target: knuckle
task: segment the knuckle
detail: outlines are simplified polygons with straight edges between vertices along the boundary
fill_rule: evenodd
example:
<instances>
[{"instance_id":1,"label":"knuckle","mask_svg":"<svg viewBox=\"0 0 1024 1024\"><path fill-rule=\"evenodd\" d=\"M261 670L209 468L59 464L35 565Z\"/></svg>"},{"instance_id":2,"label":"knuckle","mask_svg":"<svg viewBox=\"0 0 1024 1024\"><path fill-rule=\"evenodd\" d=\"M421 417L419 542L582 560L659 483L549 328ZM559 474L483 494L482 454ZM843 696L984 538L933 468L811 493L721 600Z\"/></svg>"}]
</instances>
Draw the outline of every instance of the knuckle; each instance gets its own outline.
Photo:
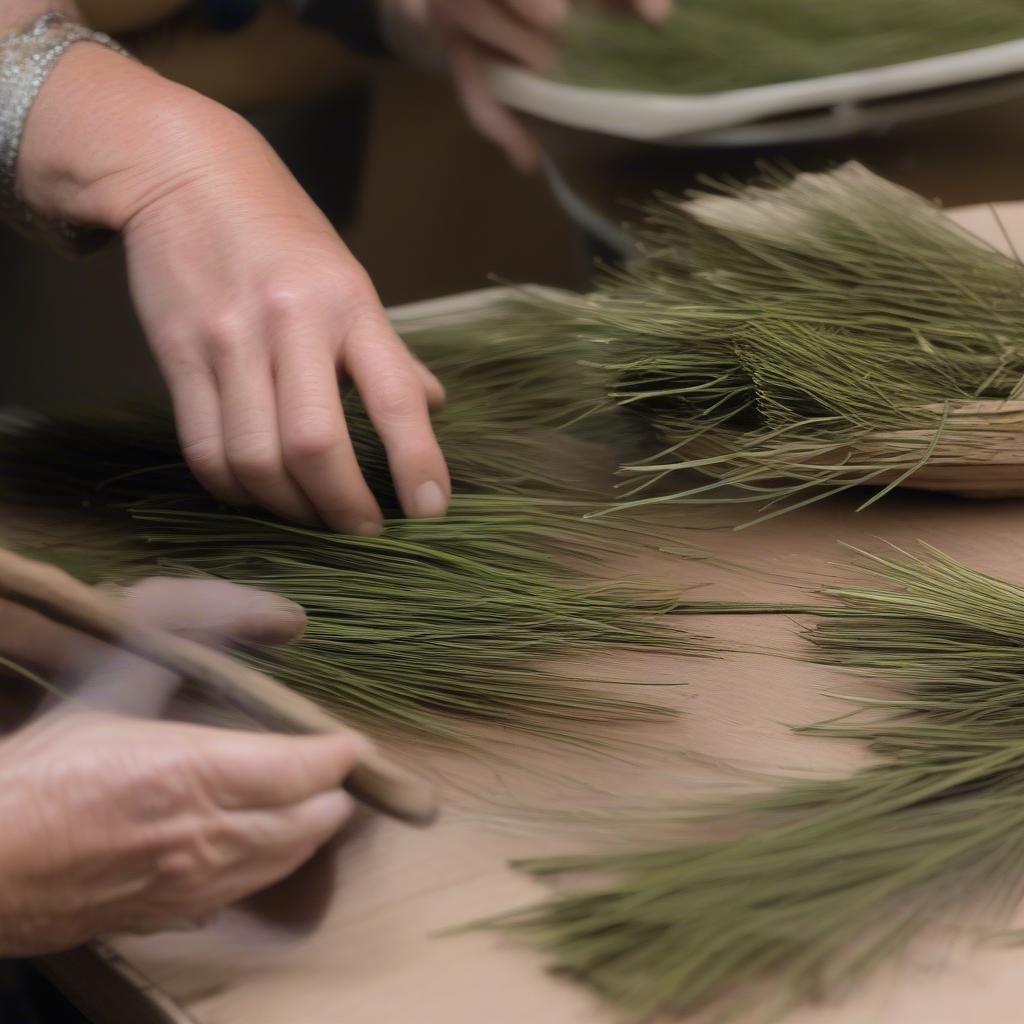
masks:
<instances>
[{"instance_id":1,"label":"knuckle","mask_svg":"<svg viewBox=\"0 0 1024 1024\"><path fill-rule=\"evenodd\" d=\"M191 370L197 366L197 361L194 355L195 342L198 332L196 325L191 318L173 317L158 326L153 333L154 347L162 362L168 369Z\"/></svg>"},{"instance_id":2,"label":"knuckle","mask_svg":"<svg viewBox=\"0 0 1024 1024\"><path fill-rule=\"evenodd\" d=\"M290 318L299 313L308 305L308 286L282 281L275 281L263 286L260 292L260 300L262 308L274 318Z\"/></svg>"},{"instance_id":3,"label":"knuckle","mask_svg":"<svg viewBox=\"0 0 1024 1024\"><path fill-rule=\"evenodd\" d=\"M215 359L222 360L239 356L244 350L248 334L246 318L239 303L229 303L206 315L202 320L201 330L207 346Z\"/></svg>"},{"instance_id":4,"label":"knuckle","mask_svg":"<svg viewBox=\"0 0 1024 1024\"><path fill-rule=\"evenodd\" d=\"M276 474L281 467L276 441L269 433L257 432L228 439L228 459L233 470L240 479L262 479Z\"/></svg>"},{"instance_id":5,"label":"knuckle","mask_svg":"<svg viewBox=\"0 0 1024 1024\"><path fill-rule=\"evenodd\" d=\"M154 859L156 874L159 886L165 891L186 895L203 888L208 882L230 868L233 862L232 851L235 845L224 814L205 806L166 822L160 830L159 851Z\"/></svg>"},{"instance_id":6,"label":"knuckle","mask_svg":"<svg viewBox=\"0 0 1024 1024\"><path fill-rule=\"evenodd\" d=\"M339 432L328 416L323 414L307 413L285 431L283 442L287 457L299 460L316 458L327 454L338 444Z\"/></svg>"},{"instance_id":7,"label":"knuckle","mask_svg":"<svg viewBox=\"0 0 1024 1024\"><path fill-rule=\"evenodd\" d=\"M190 786L179 772L165 770L160 772L148 771L132 789L135 796L135 812L148 821L158 821L168 818L190 805L193 795Z\"/></svg>"},{"instance_id":8,"label":"knuckle","mask_svg":"<svg viewBox=\"0 0 1024 1024\"><path fill-rule=\"evenodd\" d=\"M186 462L198 477L217 477L222 476L226 468L225 459L218 439L214 437L205 437L186 441L182 446L182 452Z\"/></svg>"},{"instance_id":9,"label":"knuckle","mask_svg":"<svg viewBox=\"0 0 1024 1024\"><path fill-rule=\"evenodd\" d=\"M421 412L424 404L422 393L407 379L382 380L375 386L374 407L377 415L386 421L400 421L410 419Z\"/></svg>"},{"instance_id":10,"label":"knuckle","mask_svg":"<svg viewBox=\"0 0 1024 1024\"><path fill-rule=\"evenodd\" d=\"M425 472L428 467L434 467L431 472L432 476L438 472L444 472L444 459L437 447L433 445L415 442L403 444L400 456L402 467L415 468Z\"/></svg>"},{"instance_id":11,"label":"knuckle","mask_svg":"<svg viewBox=\"0 0 1024 1024\"><path fill-rule=\"evenodd\" d=\"M162 889L185 895L202 887L219 869L210 844L203 842L197 833L189 836L183 836L156 858L156 872L158 884Z\"/></svg>"},{"instance_id":12,"label":"knuckle","mask_svg":"<svg viewBox=\"0 0 1024 1024\"><path fill-rule=\"evenodd\" d=\"M170 820L176 815L194 805L196 794L186 757L181 751L151 748L145 754L121 758L118 770L123 792L129 795L133 819L145 822L160 822Z\"/></svg>"}]
</instances>

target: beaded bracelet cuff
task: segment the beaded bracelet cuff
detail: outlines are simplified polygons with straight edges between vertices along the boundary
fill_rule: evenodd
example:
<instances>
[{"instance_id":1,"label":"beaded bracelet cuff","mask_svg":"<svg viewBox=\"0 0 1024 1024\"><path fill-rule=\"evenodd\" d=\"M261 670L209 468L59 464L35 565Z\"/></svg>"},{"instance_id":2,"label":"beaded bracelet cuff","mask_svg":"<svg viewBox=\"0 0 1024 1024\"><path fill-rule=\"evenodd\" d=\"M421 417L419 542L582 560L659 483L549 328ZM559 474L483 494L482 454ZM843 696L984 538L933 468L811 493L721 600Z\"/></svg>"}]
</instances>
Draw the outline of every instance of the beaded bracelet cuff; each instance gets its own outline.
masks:
<instances>
[{"instance_id":1,"label":"beaded bracelet cuff","mask_svg":"<svg viewBox=\"0 0 1024 1024\"><path fill-rule=\"evenodd\" d=\"M60 57L76 42L94 42L124 54L125 50L106 34L95 32L56 11L49 11L24 30L0 38L0 217L25 233L44 238L64 250L78 253L92 251L106 242L112 235L110 231L73 225L40 217L20 200L17 191L17 163L24 127L34 102Z\"/></svg>"}]
</instances>

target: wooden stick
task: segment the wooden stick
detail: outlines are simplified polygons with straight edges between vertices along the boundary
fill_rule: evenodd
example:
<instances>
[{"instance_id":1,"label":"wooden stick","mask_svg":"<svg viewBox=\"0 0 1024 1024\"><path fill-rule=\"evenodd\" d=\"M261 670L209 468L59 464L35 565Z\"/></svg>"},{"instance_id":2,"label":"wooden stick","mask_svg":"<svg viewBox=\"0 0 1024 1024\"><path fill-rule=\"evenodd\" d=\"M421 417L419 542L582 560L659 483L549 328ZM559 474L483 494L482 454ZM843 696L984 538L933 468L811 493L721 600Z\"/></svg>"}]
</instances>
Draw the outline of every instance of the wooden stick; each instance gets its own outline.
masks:
<instances>
[{"instance_id":1,"label":"wooden stick","mask_svg":"<svg viewBox=\"0 0 1024 1024\"><path fill-rule=\"evenodd\" d=\"M311 701L265 675L220 652L135 619L117 603L59 569L0 549L0 596L38 612L53 621L123 649L214 691L258 716L304 734L335 733L345 725ZM374 749L363 752L343 784L346 789L363 802L384 813L412 824L430 824L438 812L435 792L430 784L390 761Z\"/></svg>"}]
</instances>

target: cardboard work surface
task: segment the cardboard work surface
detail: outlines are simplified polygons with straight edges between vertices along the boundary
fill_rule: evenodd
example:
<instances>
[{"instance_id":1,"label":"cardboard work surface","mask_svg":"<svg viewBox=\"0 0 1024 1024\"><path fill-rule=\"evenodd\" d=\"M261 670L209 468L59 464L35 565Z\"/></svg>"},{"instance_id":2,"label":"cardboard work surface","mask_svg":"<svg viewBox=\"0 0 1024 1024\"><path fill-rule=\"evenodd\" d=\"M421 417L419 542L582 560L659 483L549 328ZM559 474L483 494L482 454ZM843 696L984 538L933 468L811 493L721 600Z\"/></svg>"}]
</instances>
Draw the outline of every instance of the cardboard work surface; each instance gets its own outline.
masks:
<instances>
[{"instance_id":1,"label":"cardboard work surface","mask_svg":"<svg viewBox=\"0 0 1024 1024\"><path fill-rule=\"evenodd\" d=\"M582 987L545 972L543 959L494 935L479 932L439 938L437 932L541 899L548 890L508 869L508 859L586 848L586 840L559 826L559 812L664 800L693 801L737 780L735 769L782 774L845 771L867 762L860 744L793 735L789 726L819 722L845 707L833 694L866 692L870 682L801 661L803 621L784 616L680 617L678 627L711 638L733 652L713 658L622 654L594 667L609 676L663 687L636 693L677 707L683 714L670 724L625 727L615 734L638 745L600 758L532 744L495 743L493 759L424 754L420 762L442 779L447 811L434 829L420 832L378 819L364 822L344 842L277 889L193 932L113 940L96 949L53 959L45 966L99 1024L611 1024L617 1016ZM660 525L681 540L701 545L738 569L653 551L609 566L610 574L650 579L653 585L708 600L806 603L826 581L860 579L842 542L871 551L926 542L975 568L1024 585L1024 501L979 503L903 491L858 514L864 494L849 494L741 532L684 530L685 513L664 509ZM929 947L909 953L841 1004L810 1006L786 1019L792 1024L1018 1024L1024 1002L1024 950L991 947L969 951ZM1009 238L1024 239L1024 204L1000 207L1001 229L988 207L956 212L958 220L1007 251ZM547 824L518 820L506 811L511 806L553 809Z\"/></svg>"},{"instance_id":2,"label":"cardboard work surface","mask_svg":"<svg viewBox=\"0 0 1024 1024\"><path fill-rule=\"evenodd\" d=\"M233 910L198 932L118 940L109 945L132 968L136 987L156 986L164 1017L204 1024L381 1024L394 1021L421 1024L599 1024L617 1019L583 988L545 973L542 959L488 933L436 938L439 930L543 897L545 888L508 870L508 858L579 848L585 842L553 825L521 824L488 812L509 801L587 810L613 793L632 800L701 798L718 775L707 760L769 771L842 770L864 762L857 744L793 736L787 726L817 721L842 706L823 692L856 692L867 683L786 657L801 650L800 621L778 617L679 619L681 627L752 651L713 659L624 655L608 665L620 676L673 685L655 694L685 712L673 725L631 727L622 734L699 755L690 760L667 753L629 754L615 761L560 752L522 753L525 768L453 758L426 758L447 780L447 813L434 829L420 832L375 819L357 830L348 842L248 909ZM885 540L908 548L923 539L975 567L1024 583L1024 558L1020 555L1024 502L981 504L904 493L858 515L853 495L742 532L718 531L688 536L751 570L735 572L671 555L645 555L617 569L712 599L802 600L793 582L803 579L812 588L830 578L859 578L829 564L850 559L838 541L878 550ZM991 949L963 954L945 950L915 953L850 1000L835 1006L812 1007L791 1017L793 1024L960 1024L968 1018L999 1024L1019 1021L1024 995L1024 952ZM106 1019L121 1024L114 999Z\"/></svg>"}]
</instances>

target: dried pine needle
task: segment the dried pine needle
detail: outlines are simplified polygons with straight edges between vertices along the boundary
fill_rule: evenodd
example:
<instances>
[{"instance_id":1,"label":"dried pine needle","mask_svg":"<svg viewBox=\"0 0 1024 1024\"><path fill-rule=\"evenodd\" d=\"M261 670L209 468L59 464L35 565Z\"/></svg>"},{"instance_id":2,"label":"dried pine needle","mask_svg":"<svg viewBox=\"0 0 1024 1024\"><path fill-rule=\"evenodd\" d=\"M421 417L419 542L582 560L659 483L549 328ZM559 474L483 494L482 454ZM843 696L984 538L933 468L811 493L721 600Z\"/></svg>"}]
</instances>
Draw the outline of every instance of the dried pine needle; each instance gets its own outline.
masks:
<instances>
[{"instance_id":1,"label":"dried pine needle","mask_svg":"<svg viewBox=\"0 0 1024 1024\"><path fill-rule=\"evenodd\" d=\"M1024 6L1017 0L899 0L698 0L689 0L678 7L666 23L655 28L622 17L585 10L574 17L558 77L573 85L662 93L701 94L812 78L906 62L1004 42L1024 36Z\"/></svg>"},{"instance_id":2,"label":"dried pine needle","mask_svg":"<svg viewBox=\"0 0 1024 1024\"><path fill-rule=\"evenodd\" d=\"M524 291L499 311L463 326L477 341L473 372L480 383L495 375L512 397L512 418L533 418L547 429L566 431L581 447L613 437L625 451L619 491L578 488L617 512L663 503L739 510L748 525L854 487L872 487L866 505L902 484L987 495L1012 489L1023 468L1024 267L951 222L934 205L852 163L826 174L767 173L750 185L723 183L681 202L665 198L653 205L639 235L639 254L624 270L608 272L595 292L582 296ZM565 489L566 481L536 468L532 453L517 460L507 423L493 445L503 461L488 478L497 489L539 494ZM471 429L483 412L453 425L460 458L472 458ZM486 479L489 455L472 466L474 476ZM478 394L484 407L492 394L484 387Z\"/></svg>"},{"instance_id":3,"label":"dried pine needle","mask_svg":"<svg viewBox=\"0 0 1024 1024\"><path fill-rule=\"evenodd\" d=\"M521 293L474 317L457 323L424 324L406 335L407 341L447 385L453 399L435 415L435 426L459 489L505 493L529 493L544 497L572 496L605 499L608 480L594 469L607 469L628 453L644 451L644 425L620 413L605 401L603 376L584 365L592 347L587 339L574 337L557 305L524 289ZM352 416L363 463L374 480L384 487L388 477L381 450L364 416Z\"/></svg>"},{"instance_id":4,"label":"dried pine needle","mask_svg":"<svg viewBox=\"0 0 1024 1024\"><path fill-rule=\"evenodd\" d=\"M899 691L889 701L865 701L861 714L814 728L814 733L866 740L880 762L845 779L786 783L774 792L666 815L659 823L659 838L644 849L631 837L610 853L526 861L518 867L538 877L568 877L576 886L539 906L489 923L543 948L557 968L589 984L614 1001L629 1019L645 1020L663 1011L748 1021L771 1018L807 1001L839 998L929 932L967 941L1003 924L1024 895L1024 588L981 575L930 549L924 555L864 556L880 585L835 588L827 592L838 601L809 634L821 663L853 668L890 681ZM635 815L621 833L635 837ZM676 842L663 838L674 827Z\"/></svg>"},{"instance_id":5,"label":"dried pine needle","mask_svg":"<svg viewBox=\"0 0 1024 1024\"><path fill-rule=\"evenodd\" d=\"M631 523L596 529L580 517L594 452L582 426L573 439L554 431L557 420L591 409L595 400L578 383L558 385L557 413L529 352L519 363L505 350L485 360L486 368L508 369L512 383L499 372L478 387L473 353L464 354L457 394L437 421L459 491L448 517L437 521L390 520L383 537L366 539L288 525L260 513L225 509L201 492L182 463L167 417L134 413L37 421L26 428L11 421L0 439L0 469L7 505L45 528L21 531L26 547L98 580L152 574L208 575L274 590L304 605L310 617L305 637L278 653L250 652L247 657L279 678L378 731L398 729L452 744L470 740L465 723L482 722L503 730L584 745L597 725L659 720L674 713L656 698L639 699L620 687L557 664L571 658L637 651L707 655L709 644L677 628L666 617L689 608L679 597L636 582L608 579L608 562L660 543ZM352 407L349 421L369 479L387 507L394 509L386 463L364 415ZM545 463L561 440L576 459L581 479ZM447 357L440 339L427 341L436 365ZM551 493L558 478L562 500L531 498L534 489ZM579 410L562 401L563 389L574 394ZM561 349L546 363L549 370L568 354Z\"/></svg>"},{"instance_id":6,"label":"dried pine needle","mask_svg":"<svg viewBox=\"0 0 1024 1024\"><path fill-rule=\"evenodd\" d=\"M934 473L999 462L1019 446L1018 407L1001 404L1018 398L1024 369L1024 268L953 224L929 203L851 163L829 174L772 175L748 187L726 185L681 203L665 200L651 211L639 258L590 297L563 301L551 317L564 319L571 305L575 338L590 338L599 354L592 359L608 377L611 397L653 427L663 443L659 453L626 467L627 490L618 510L664 500L689 504L754 505L764 519L849 487L875 484L875 498L925 468ZM698 475L696 482L673 476L684 469Z\"/></svg>"}]
</instances>

